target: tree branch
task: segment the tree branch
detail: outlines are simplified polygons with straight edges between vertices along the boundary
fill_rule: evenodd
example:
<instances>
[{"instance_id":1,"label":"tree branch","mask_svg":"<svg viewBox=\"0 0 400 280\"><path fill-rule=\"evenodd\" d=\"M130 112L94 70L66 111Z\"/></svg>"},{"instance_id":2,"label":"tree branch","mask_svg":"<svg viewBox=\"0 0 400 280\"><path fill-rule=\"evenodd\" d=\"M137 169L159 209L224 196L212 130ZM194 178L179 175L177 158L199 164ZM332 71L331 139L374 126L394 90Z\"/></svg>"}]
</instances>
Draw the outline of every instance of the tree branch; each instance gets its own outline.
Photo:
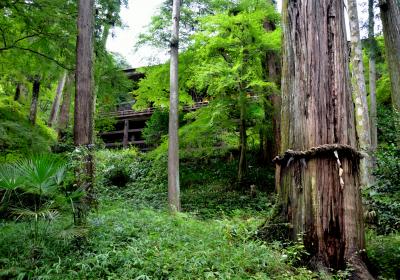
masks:
<instances>
[{"instance_id":1,"label":"tree branch","mask_svg":"<svg viewBox=\"0 0 400 280\"><path fill-rule=\"evenodd\" d=\"M12 49L16 49L25 51L30 52L37 55L47 59L53 62L64 69L71 71L73 71L76 69L72 68L71 68L65 65L56 59L53 58L49 56L34 50L27 48L20 47L13 45L15 46L9 46L4 48L0 48L0 52Z\"/></svg>"},{"instance_id":2,"label":"tree branch","mask_svg":"<svg viewBox=\"0 0 400 280\"><path fill-rule=\"evenodd\" d=\"M75 70L74 68L70 68L66 66L57 60L51 57L39 52L26 48L18 47L14 47L17 49L18 49L30 52L37 55L41 56L55 63L59 66L65 69L70 71L74 71Z\"/></svg>"},{"instance_id":3,"label":"tree branch","mask_svg":"<svg viewBox=\"0 0 400 280\"><path fill-rule=\"evenodd\" d=\"M7 46L7 44L4 30L0 27L0 32L1 30L4 45L5 49Z\"/></svg>"}]
</instances>

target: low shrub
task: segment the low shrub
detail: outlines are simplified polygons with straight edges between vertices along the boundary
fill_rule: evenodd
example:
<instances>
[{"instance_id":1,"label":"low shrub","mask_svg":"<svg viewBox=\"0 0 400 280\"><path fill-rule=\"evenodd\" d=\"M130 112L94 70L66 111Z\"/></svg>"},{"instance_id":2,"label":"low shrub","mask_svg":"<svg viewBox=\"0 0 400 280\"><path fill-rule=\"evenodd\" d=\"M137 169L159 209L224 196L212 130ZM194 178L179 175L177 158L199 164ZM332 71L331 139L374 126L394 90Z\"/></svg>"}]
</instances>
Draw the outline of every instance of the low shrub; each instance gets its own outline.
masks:
<instances>
[{"instance_id":1,"label":"low shrub","mask_svg":"<svg viewBox=\"0 0 400 280\"><path fill-rule=\"evenodd\" d=\"M369 231L367 235L367 252L369 260L371 264L375 269L378 275L385 278L378 278L381 279L400 279L400 235L395 233L385 236L381 235L377 235L373 231Z\"/></svg>"},{"instance_id":2,"label":"low shrub","mask_svg":"<svg viewBox=\"0 0 400 280\"><path fill-rule=\"evenodd\" d=\"M101 186L104 185L110 186L125 187L130 181L130 165L138 159L139 155L137 150L133 148L129 149L115 150L101 150L96 153L96 163L97 185Z\"/></svg>"},{"instance_id":3,"label":"low shrub","mask_svg":"<svg viewBox=\"0 0 400 280\"><path fill-rule=\"evenodd\" d=\"M368 188L363 190L365 204L367 205L370 216L376 215L377 223L375 226L376 230L379 234L386 234L400 230L400 149L394 144L390 144L385 147L381 147L376 154L377 162L377 166L374 172L376 181L374 185Z\"/></svg>"},{"instance_id":4,"label":"low shrub","mask_svg":"<svg viewBox=\"0 0 400 280\"><path fill-rule=\"evenodd\" d=\"M9 162L24 158L28 154L50 152L50 148L55 142L56 138L56 134L53 130L49 128L38 118L36 125L33 126L28 120L28 116L26 114L26 109L19 103L3 97L0 101L0 162Z\"/></svg>"}]
</instances>

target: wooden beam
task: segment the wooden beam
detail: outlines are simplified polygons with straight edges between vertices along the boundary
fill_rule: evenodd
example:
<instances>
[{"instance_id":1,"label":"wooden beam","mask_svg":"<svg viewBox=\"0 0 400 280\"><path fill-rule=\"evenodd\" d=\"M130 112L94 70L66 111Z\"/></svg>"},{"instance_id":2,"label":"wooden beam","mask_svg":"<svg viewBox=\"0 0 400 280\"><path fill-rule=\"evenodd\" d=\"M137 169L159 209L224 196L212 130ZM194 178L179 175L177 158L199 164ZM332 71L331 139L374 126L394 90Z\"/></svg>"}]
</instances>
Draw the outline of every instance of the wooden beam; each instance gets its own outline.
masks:
<instances>
[{"instance_id":1,"label":"wooden beam","mask_svg":"<svg viewBox=\"0 0 400 280\"><path fill-rule=\"evenodd\" d=\"M123 134L124 132L124 130L118 130L116 131L100 132L99 135L101 136L112 135L119 134ZM128 129L129 134L130 133L135 132L140 132L144 129L143 128L140 128L136 129Z\"/></svg>"},{"instance_id":2,"label":"wooden beam","mask_svg":"<svg viewBox=\"0 0 400 280\"><path fill-rule=\"evenodd\" d=\"M128 142L129 126L129 120L125 119L124 123L124 127L123 142L123 148L127 148L128 146Z\"/></svg>"}]
</instances>

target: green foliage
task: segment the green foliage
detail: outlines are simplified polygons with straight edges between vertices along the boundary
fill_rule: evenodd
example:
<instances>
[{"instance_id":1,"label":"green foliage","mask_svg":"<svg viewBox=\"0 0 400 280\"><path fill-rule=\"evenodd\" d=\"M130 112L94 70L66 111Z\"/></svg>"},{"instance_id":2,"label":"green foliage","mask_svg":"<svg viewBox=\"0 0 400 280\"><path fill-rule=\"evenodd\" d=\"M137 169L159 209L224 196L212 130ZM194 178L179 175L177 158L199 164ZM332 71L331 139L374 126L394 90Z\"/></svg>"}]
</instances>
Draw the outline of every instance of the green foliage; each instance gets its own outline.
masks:
<instances>
[{"instance_id":1,"label":"green foliage","mask_svg":"<svg viewBox=\"0 0 400 280\"><path fill-rule=\"evenodd\" d=\"M180 26L179 30L180 48L186 49L190 45L191 41L190 38L193 33L199 29L198 22L200 18L229 8L233 6L233 2L224 0L182 0L180 6ZM157 12L152 18L146 32L139 35L139 40L135 47L140 47L144 45L148 45L165 49L169 47L170 39L170 27L172 24L172 0L165 0Z\"/></svg>"},{"instance_id":2,"label":"green foliage","mask_svg":"<svg viewBox=\"0 0 400 280\"><path fill-rule=\"evenodd\" d=\"M400 234L392 234L385 236L380 236L370 231L367 235L367 252L369 260L372 265L377 271L378 274L383 277L378 279L398 279L400 275Z\"/></svg>"},{"instance_id":3,"label":"green foliage","mask_svg":"<svg viewBox=\"0 0 400 280\"><path fill-rule=\"evenodd\" d=\"M40 220L52 221L58 217L57 202L63 201L60 194L60 186L62 185L66 170L64 162L57 158L48 154L44 154L25 159L20 160L12 164L8 164L0 165L0 190L3 190L2 208L10 208L12 214L18 219L22 218L32 222L32 228L33 242L36 247L40 233L39 231Z\"/></svg>"},{"instance_id":4,"label":"green foliage","mask_svg":"<svg viewBox=\"0 0 400 280\"><path fill-rule=\"evenodd\" d=\"M6 161L9 162L31 153L50 152L50 146L55 143L56 136L53 130L49 129L42 121L38 120L37 126L32 126L28 119L25 108L22 105L7 98L2 98L0 101L0 154L0 162Z\"/></svg>"},{"instance_id":5,"label":"green foliage","mask_svg":"<svg viewBox=\"0 0 400 280\"><path fill-rule=\"evenodd\" d=\"M213 218L223 216L231 216L239 211L244 215L267 215L271 209L271 201L266 190L273 191L273 171L267 168L258 166L256 162L250 162L251 166L249 174L249 184L254 184L254 190L248 189L244 191L239 191L234 188L237 162L226 155L226 157L191 158L183 159L180 165L182 197L182 206L184 210L194 213L202 218ZM97 180L101 194L114 199L125 199L138 208L144 208L165 209L167 200L167 158L164 154L154 159L154 154L143 155L123 150L121 151L99 151L96 156L98 173Z\"/></svg>"},{"instance_id":6,"label":"green foliage","mask_svg":"<svg viewBox=\"0 0 400 280\"><path fill-rule=\"evenodd\" d=\"M380 104L384 104L387 105L391 104L391 87L389 75L386 71L377 81L377 100Z\"/></svg>"},{"instance_id":7,"label":"green foliage","mask_svg":"<svg viewBox=\"0 0 400 280\"><path fill-rule=\"evenodd\" d=\"M396 122L395 124L396 119L400 119L395 114L391 106L392 105L386 106L382 105L378 107L377 116L378 114L378 142L383 146L388 145L386 144L396 143L397 139L399 139L400 132L396 129Z\"/></svg>"},{"instance_id":8,"label":"green foliage","mask_svg":"<svg viewBox=\"0 0 400 280\"><path fill-rule=\"evenodd\" d=\"M169 114L167 111L159 110L155 110L151 117L146 123L146 127L143 129L142 134L145 140L146 144L152 146L156 146L160 144L162 136L168 134L168 128Z\"/></svg>"},{"instance_id":9,"label":"green foliage","mask_svg":"<svg viewBox=\"0 0 400 280\"><path fill-rule=\"evenodd\" d=\"M35 264L30 263L26 246L21 242L15 242L15 235L25 238L24 224L9 224L1 228L3 238L0 241L0 255L9 257L3 258L0 265L1 273L11 276L23 275L33 278L47 277L53 279L61 278L66 279L161 279L296 279L310 279L314 274L303 268L294 268L287 264L282 256L286 253L278 247L273 247L251 238L260 223L259 219L242 219L214 221L199 221L188 215L180 214L172 216L165 212L158 212L151 210L135 210L123 203L114 201L113 204L106 203L99 209L99 214L90 219L91 230L86 243L79 247L70 242L63 242L57 237L55 228L50 228L49 235L46 239L50 247L42 252L40 261Z\"/></svg>"},{"instance_id":10,"label":"green foliage","mask_svg":"<svg viewBox=\"0 0 400 280\"><path fill-rule=\"evenodd\" d=\"M133 91L136 102L133 108L139 110L151 107L160 108L162 109L169 108L169 80L170 76L169 67L169 63L165 63L165 64L149 67L145 69L145 78L140 80L138 84L138 88ZM188 89L185 85L187 78L185 69L192 58L188 55L182 54L179 57L179 101L181 106L192 103L193 102Z\"/></svg>"},{"instance_id":11,"label":"green foliage","mask_svg":"<svg viewBox=\"0 0 400 280\"><path fill-rule=\"evenodd\" d=\"M394 143L386 147L382 147L376 154L377 160L377 167L374 173L376 181L374 185L364 190L364 196L370 212L377 216L378 224L376 231L380 234L386 234L400 230L400 154L400 150Z\"/></svg>"},{"instance_id":12,"label":"green foliage","mask_svg":"<svg viewBox=\"0 0 400 280\"><path fill-rule=\"evenodd\" d=\"M97 165L96 166L97 174L96 178L98 186L110 186L125 187L127 183L131 181L130 177L131 175L130 165L139 157L138 151L132 148L131 149L117 150L116 151L104 150L98 151L96 154Z\"/></svg>"},{"instance_id":13,"label":"green foliage","mask_svg":"<svg viewBox=\"0 0 400 280\"><path fill-rule=\"evenodd\" d=\"M95 62L95 74L96 96L97 100L96 104L98 111L102 113L104 112L113 111L117 108L117 104L131 100L131 96L129 93L132 89L132 82L122 70L121 66L117 64L117 61L115 57L104 50L98 50ZM96 120L96 129L100 130L105 127L104 122L108 121L102 118L101 118ZM102 124L97 125L97 122L101 122ZM109 122L114 122L111 118ZM107 131L106 129L101 131Z\"/></svg>"}]
</instances>

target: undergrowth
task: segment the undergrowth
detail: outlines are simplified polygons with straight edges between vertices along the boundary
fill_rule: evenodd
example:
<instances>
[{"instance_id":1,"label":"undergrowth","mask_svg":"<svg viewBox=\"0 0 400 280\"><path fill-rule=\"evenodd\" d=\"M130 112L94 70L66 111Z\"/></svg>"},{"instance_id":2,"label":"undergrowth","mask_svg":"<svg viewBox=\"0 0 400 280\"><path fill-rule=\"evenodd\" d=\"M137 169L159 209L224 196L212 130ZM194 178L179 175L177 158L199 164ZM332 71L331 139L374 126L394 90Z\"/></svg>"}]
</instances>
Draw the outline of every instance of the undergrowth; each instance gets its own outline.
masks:
<instances>
[{"instance_id":1,"label":"undergrowth","mask_svg":"<svg viewBox=\"0 0 400 280\"><path fill-rule=\"evenodd\" d=\"M28 115L25 113L26 109L20 103L4 98L0 99L0 162L11 162L26 157L27 154L49 151L51 146L55 143L56 137L55 132L49 128L38 118L36 126L33 126L28 120Z\"/></svg>"}]
</instances>

